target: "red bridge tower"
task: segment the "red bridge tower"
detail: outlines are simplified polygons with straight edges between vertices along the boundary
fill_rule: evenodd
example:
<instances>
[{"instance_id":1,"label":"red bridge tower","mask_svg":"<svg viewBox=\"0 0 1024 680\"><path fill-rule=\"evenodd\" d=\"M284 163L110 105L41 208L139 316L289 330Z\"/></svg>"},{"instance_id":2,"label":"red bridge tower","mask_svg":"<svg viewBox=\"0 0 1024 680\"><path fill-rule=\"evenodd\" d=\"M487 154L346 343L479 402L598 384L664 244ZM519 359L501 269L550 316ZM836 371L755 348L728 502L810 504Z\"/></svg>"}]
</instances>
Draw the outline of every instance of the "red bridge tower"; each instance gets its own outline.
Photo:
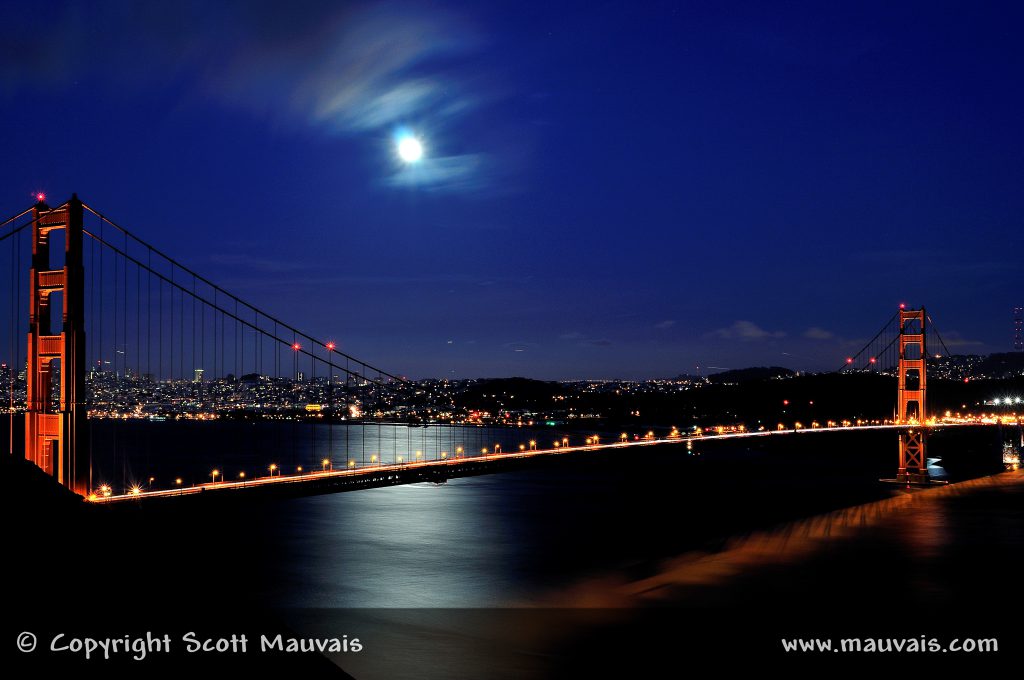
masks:
<instances>
[{"instance_id":1,"label":"red bridge tower","mask_svg":"<svg viewBox=\"0 0 1024 680\"><path fill-rule=\"evenodd\" d=\"M898 373L898 420L900 424L911 425L900 433L898 482L908 484L930 484L927 466L926 451L926 331L926 313L923 307L918 310L900 309L899 316L900 327Z\"/></svg>"},{"instance_id":2,"label":"red bridge tower","mask_svg":"<svg viewBox=\"0 0 1024 680\"><path fill-rule=\"evenodd\" d=\"M65 486L85 496L90 490L90 469L88 457L85 382L84 281L83 250L83 205L74 194L70 201L61 207L51 209L41 200L33 209L32 253L29 290L29 313L25 456ZM64 265L62 269L52 269L50 259L50 233L64 229ZM51 329L51 295L60 294L63 308L61 332L54 334ZM54 400L53 381L56 364L60 369L58 400Z\"/></svg>"}]
</instances>

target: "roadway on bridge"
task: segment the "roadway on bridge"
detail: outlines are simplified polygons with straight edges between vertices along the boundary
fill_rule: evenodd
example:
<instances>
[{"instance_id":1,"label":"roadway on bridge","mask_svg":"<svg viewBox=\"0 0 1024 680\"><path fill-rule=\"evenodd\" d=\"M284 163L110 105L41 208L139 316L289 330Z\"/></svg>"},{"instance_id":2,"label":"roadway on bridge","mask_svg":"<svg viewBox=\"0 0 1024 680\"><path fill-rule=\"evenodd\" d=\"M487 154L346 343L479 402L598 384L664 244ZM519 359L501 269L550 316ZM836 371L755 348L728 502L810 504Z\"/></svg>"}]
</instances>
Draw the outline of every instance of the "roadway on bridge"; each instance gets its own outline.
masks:
<instances>
[{"instance_id":1,"label":"roadway on bridge","mask_svg":"<svg viewBox=\"0 0 1024 680\"><path fill-rule=\"evenodd\" d=\"M235 491L281 485L321 483L328 481L356 480L385 474L419 470L455 471L464 466L560 455L687 443L761 437L771 437L871 430L900 430L922 425L881 424L732 432L660 438L646 438L606 443L591 443L575 446L484 454L388 464L379 464L335 470L306 471L288 475L282 474L235 481L220 481L170 489L144 490L137 488L132 492L113 495L90 494L89 501L102 504L138 501L147 498L163 498L194 495L211 491ZM1000 422L993 419L967 421L939 422L922 426L931 429L963 426L996 425Z\"/></svg>"}]
</instances>

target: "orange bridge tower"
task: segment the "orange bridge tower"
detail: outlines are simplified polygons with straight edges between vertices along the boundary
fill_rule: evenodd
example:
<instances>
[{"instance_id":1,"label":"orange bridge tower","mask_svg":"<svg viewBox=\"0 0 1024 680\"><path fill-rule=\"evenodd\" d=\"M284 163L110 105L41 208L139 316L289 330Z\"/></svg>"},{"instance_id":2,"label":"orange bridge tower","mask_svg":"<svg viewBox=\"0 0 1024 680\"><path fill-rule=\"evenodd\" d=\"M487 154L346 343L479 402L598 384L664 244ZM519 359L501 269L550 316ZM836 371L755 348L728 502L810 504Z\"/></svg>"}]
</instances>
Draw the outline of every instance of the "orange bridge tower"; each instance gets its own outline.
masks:
<instances>
[{"instance_id":1,"label":"orange bridge tower","mask_svg":"<svg viewBox=\"0 0 1024 680\"><path fill-rule=\"evenodd\" d=\"M908 484L930 484L926 455L926 357L926 313L923 307L917 310L899 309L898 423L910 426L900 432L898 482Z\"/></svg>"},{"instance_id":2,"label":"orange bridge tower","mask_svg":"<svg viewBox=\"0 0 1024 680\"><path fill-rule=\"evenodd\" d=\"M32 250L29 291L29 315L25 449L26 457L55 478L60 484L82 495L89 494L90 482L87 436L87 410L85 390L84 274L83 257L83 205L74 194L65 205L51 209L41 200L33 209ZM51 233L64 229L64 268L52 268L50 257ZM52 331L51 297L57 293L62 301L61 329L57 334ZM54 400L54 375L58 365L60 374L59 389Z\"/></svg>"}]
</instances>

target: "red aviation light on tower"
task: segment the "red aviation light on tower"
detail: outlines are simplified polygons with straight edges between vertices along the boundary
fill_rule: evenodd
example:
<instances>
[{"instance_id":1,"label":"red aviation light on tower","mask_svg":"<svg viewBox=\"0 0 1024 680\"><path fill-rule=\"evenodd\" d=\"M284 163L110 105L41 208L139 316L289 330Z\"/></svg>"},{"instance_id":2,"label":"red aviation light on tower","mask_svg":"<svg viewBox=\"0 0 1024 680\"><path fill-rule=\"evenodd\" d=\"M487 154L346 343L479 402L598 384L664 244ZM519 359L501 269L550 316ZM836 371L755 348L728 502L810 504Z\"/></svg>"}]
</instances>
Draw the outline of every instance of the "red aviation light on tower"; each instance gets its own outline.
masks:
<instances>
[{"instance_id":1,"label":"red aviation light on tower","mask_svg":"<svg viewBox=\"0 0 1024 680\"><path fill-rule=\"evenodd\" d=\"M301 346L298 342L294 342L291 347L293 351L297 351L296 352L301 350Z\"/></svg>"},{"instance_id":2,"label":"red aviation light on tower","mask_svg":"<svg viewBox=\"0 0 1024 680\"><path fill-rule=\"evenodd\" d=\"M847 357L846 362L848 364L852 364L854 363L854 359L851 357Z\"/></svg>"},{"instance_id":3,"label":"red aviation light on tower","mask_svg":"<svg viewBox=\"0 0 1024 680\"><path fill-rule=\"evenodd\" d=\"M38 192L34 195L38 203L41 203L45 202L46 198L46 194L43 192Z\"/></svg>"},{"instance_id":4,"label":"red aviation light on tower","mask_svg":"<svg viewBox=\"0 0 1024 680\"><path fill-rule=\"evenodd\" d=\"M327 350L333 352L336 348L336 343L332 341L328 341L325 346Z\"/></svg>"},{"instance_id":5,"label":"red aviation light on tower","mask_svg":"<svg viewBox=\"0 0 1024 680\"><path fill-rule=\"evenodd\" d=\"M871 364L875 364L877 361L878 360L874 357L872 357L871 356L870 361Z\"/></svg>"},{"instance_id":6,"label":"red aviation light on tower","mask_svg":"<svg viewBox=\"0 0 1024 680\"><path fill-rule=\"evenodd\" d=\"M904 310L906 309L906 304L904 303L900 303L899 305L899 309Z\"/></svg>"}]
</instances>

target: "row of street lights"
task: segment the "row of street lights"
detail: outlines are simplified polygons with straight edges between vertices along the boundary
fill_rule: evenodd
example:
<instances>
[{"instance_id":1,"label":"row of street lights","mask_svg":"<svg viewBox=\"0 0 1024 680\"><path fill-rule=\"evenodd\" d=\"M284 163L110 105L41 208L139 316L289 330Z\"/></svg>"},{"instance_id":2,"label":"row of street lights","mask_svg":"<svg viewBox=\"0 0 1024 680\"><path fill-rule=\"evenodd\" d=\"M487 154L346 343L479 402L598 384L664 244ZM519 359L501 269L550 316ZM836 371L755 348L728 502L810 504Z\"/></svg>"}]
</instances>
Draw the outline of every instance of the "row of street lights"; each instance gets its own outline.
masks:
<instances>
[{"instance_id":1,"label":"row of street lights","mask_svg":"<svg viewBox=\"0 0 1024 680\"><path fill-rule=\"evenodd\" d=\"M491 451L486 446L480 450L483 456L498 455L502 454L501 443L496 443ZM520 452L537 451L537 441L532 439L526 444L520 444L518 448ZM329 458L322 458L321 463L323 473L333 471L333 460ZM569 448L569 436L553 442L553 449ZM215 484L219 475L222 483L226 480L219 469L213 469L211 473L211 482ZM280 476L280 467L273 462L268 468L271 477ZM600 441L598 434L585 439L586 445L598 445ZM384 465L383 460L376 454L371 454L370 459L371 464ZM464 455L464 446L456 446L455 451L456 458ZM418 463L422 458L423 452L417 449L414 460ZM353 470L356 466L356 460L349 459L348 468ZM405 462L404 456L396 455L396 463L400 464ZM628 433L622 433L619 440L624 442L628 440ZM447 459L448 451L441 451L439 456L443 459ZM302 465L296 468L298 475L303 472ZM244 480L245 472L239 472L239 478ZM176 484L181 485L181 479L176 479Z\"/></svg>"},{"instance_id":2,"label":"row of street lights","mask_svg":"<svg viewBox=\"0 0 1024 680\"><path fill-rule=\"evenodd\" d=\"M218 467L210 471L211 484L227 483L226 475ZM503 454L501 444L497 443L490 449L485 447L480 450L484 457ZM537 441L533 438L526 444L519 444L518 452L537 451ZM321 461L321 472L326 473L334 471L333 459L325 457ZM269 478L280 477L282 473L281 468L278 464L272 463L268 466ZM553 441L553 449L568 448L570 443L569 436ZM99 493L94 495L108 497L112 495L112 488L108 485L102 485ZM377 454L371 454L369 463L380 466L384 465L383 459ZM598 445L600 441L598 434L585 439L585 445ZM456 458L464 457L465 452L464 446L456 446L454 450ZM183 491L183 478L177 477L174 482L176 488ZM247 478L246 471L239 471L238 480L244 485ZM422 462L423 452L417 449L413 461ZM350 459L347 464L347 469L354 469L358 466L356 460ZM406 461L404 455L396 455L395 464L402 464ZM142 487L134 486L129 493L135 495L141 494ZM304 467L300 465L295 468L295 474L301 476L304 472ZM628 434L624 432L618 437L621 442L628 442ZM440 451L440 459L448 459L448 451ZM155 478L149 479L151 485ZM648 433L648 439L654 434Z\"/></svg>"}]
</instances>

